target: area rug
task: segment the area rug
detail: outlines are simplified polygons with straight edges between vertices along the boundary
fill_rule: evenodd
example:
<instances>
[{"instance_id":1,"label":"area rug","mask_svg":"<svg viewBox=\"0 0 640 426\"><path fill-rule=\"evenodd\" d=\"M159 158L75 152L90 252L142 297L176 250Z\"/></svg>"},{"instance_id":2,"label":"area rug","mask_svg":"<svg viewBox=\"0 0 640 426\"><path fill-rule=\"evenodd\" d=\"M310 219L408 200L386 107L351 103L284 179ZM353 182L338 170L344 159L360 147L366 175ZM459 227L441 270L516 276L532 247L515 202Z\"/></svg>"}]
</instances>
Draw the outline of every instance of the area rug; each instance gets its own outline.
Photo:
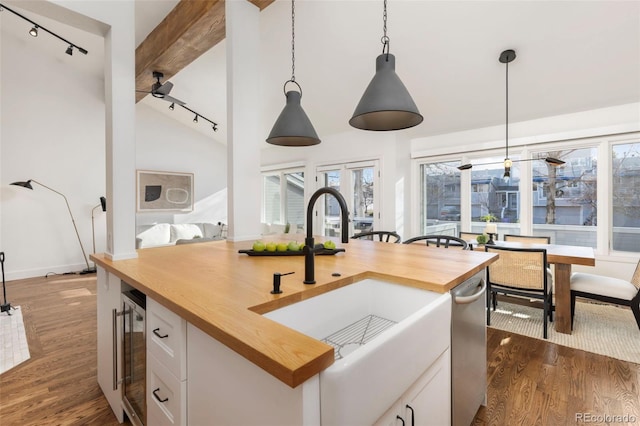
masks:
<instances>
[{"instance_id":1,"label":"area rug","mask_svg":"<svg viewBox=\"0 0 640 426\"><path fill-rule=\"evenodd\" d=\"M574 328L571 335L556 332L554 323L549 323L547 341L569 347L603 355L622 360L640 364L640 331L630 310L616 306L577 302L574 321ZM539 339L543 339L543 320L542 309L512 304L500 301L496 310L491 312L491 327Z\"/></svg>"},{"instance_id":2,"label":"area rug","mask_svg":"<svg viewBox=\"0 0 640 426\"><path fill-rule=\"evenodd\" d=\"M10 310L11 316L4 312L0 314L0 374L1 374L21 363L29 359L30 355L21 311L19 305Z\"/></svg>"}]
</instances>

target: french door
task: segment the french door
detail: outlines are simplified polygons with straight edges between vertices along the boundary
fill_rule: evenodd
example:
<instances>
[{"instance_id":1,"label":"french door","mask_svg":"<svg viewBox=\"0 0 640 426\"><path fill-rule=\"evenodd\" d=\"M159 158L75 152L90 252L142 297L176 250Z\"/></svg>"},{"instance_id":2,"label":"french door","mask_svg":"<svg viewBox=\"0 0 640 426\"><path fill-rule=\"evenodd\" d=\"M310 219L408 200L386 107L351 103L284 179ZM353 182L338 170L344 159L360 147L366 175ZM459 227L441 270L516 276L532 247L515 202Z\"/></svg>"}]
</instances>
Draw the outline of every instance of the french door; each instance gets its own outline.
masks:
<instances>
[{"instance_id":1,"label":"french door","mask_svg":"<svg viewBox=\"0 0 640 426\"><path fill-rule=\"evenodd\" d=\"M376 225L381 219L381 213L379 205L380 178L379 163L378 159L364 162L343 163L318 167L316 178L317 188L328 186L338 190L346 200L350 215L349 230L349 236L363 232L374 230ZM315 206L314 219L314 234L328 236L341 236L340 207L334 197L325 195L318 200Z\"/></svg>"}]
</instances>

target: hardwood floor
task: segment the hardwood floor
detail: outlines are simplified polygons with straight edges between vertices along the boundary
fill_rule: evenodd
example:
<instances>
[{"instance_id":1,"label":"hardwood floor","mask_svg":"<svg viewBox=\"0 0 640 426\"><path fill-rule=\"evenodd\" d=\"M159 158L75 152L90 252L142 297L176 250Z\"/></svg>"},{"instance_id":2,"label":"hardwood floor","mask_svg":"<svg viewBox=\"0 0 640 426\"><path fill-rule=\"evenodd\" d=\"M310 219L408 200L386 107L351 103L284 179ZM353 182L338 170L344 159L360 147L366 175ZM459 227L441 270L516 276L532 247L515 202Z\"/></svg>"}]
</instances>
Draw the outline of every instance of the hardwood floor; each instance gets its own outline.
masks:
<instances>
[{"instance_id":1,"label":"hardwood floor","mask_svg":"<svg viewBox=\"0 0 640 426\"><path fill-rule=\"evenodd\" d=\"M96 276L64 275L7 282L7 299L14 306L21 306L32 358L0 376L0 422L1 426L46 425L114 425L118 424L96 382ZM585 423L588 415L592 420L597 416L621 416L609 419L608 424L640 425L640 365L621 361L489 328L487 353L488 375L487 406L479 409L473 425L564 425ZM580 414L585 421L577 421Z\"/></svg>"},{"instance_id":2,"label":"hardwood floor","mask_svg":"<svg viewBox=\"0 0 640 426\"><path fill-rule=\"evenodd\" d=\"M22 312L31 356L29 360L0 375L0 425L5 426L42 425L119 425L99 387L96 378L96 275L61 275L6 282L7 300L14 306L19 306Z\"/></svg>"},{"instance_id":3,"label":"hardwood floor","mask_svg":"<svg viewBox=\"0 0 640 426\"><path fill-rule=\"evenodd\" d=\"M488 374L487 406L480 408L472 425L573 425L583 423L640 425L640 365L623 361L554 344L541 340L488 328L487 356Z\"/></svg>"}]
</instances>

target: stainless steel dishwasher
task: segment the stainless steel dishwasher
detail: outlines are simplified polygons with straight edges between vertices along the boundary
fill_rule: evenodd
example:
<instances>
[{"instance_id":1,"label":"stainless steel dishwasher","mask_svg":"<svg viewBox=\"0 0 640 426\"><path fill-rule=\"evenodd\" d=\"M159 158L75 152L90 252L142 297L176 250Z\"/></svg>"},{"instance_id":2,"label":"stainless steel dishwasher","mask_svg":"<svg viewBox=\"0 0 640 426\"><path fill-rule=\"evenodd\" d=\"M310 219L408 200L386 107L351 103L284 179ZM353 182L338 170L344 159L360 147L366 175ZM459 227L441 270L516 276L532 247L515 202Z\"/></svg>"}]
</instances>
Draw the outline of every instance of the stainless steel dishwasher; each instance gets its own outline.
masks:
<instances>
[{"instance_id":1,"label":"stainless steel dishwasher","mask_svg":"<svg viewBox=\"0 0 640 426\"><path fill-rule=\"evenodd\" d=\"M485 274L484 270L451 290L452 302L451 366L452 374L452 426L469 426L472 422L478 408L486 402L486 328L485 323L486 289Z\"/></svg>"}]
</instances>

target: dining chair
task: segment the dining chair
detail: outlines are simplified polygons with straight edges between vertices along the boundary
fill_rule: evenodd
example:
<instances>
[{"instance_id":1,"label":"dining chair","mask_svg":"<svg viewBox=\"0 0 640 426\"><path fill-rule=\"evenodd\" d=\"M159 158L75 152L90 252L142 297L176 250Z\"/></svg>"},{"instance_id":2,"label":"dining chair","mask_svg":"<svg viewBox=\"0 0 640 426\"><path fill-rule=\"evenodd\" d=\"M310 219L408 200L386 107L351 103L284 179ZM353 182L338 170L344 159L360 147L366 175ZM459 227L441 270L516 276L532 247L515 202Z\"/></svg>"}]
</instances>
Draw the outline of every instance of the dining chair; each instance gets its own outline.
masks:
<instances>
[{"instance_id":1,"label":"dining chair","mask_svg":"<svg viewBox=\"0 0 640 426\"><path fill-rule=\"evenodd\" d=\"M543 336L546 340L548 336L547 327L548 321L553 321L553 294L552 285L548 280L548 275L546 271L547 257L546 249L540 248L519 248L485 245L485 251L499 254L498 260L488 266L486 270L487 290L487 323L489 327L491 320L491 309L495 310L495 300L496 294L513 295L523 298L541 300L543 309ZM489 306L493 300L493 307Z\"/></svg>"},{"instance_id":2,"label":"dining chair","mask_svg":"<svg viewBox=\"0 0 640 426\"><path fill-rule=\"evenodd\" d=\"M520 242L538 244L550 244L551 237L547 236L532 236L509 234L504 234L504 242ZM553 273L550 265L547 265L547 270L549 282L553 282Z\"/></svg>"},{"instance_id":3,"label":"dining chair","mask_svg":"<svg viewBox=\"0 0 640 426\"><path fill-rule=\"evenodd\" d=\"M401 236L397 233L393 231L370 231L368 232L361 232L350 237L353 239L363 239L391 243L401 243Z\"/></svg>"},{"instance_id":4,"label":"dining chair","mask_svg":"<svg viewBox=\"0 0 640 426\"><path fill-rule=\"evenodd\" d=\"M505 234L502 239L507 242L520 242L531 243L546 244L550 244L551 237L545 236L529 236L509 234Z\"/></svg>"},{"instance_id":5,"label":"dining chair","mask_svg":"<svg viewBox=\"0 0 640 426\"><path fill-rule=\"evenodd\" d=\"M411 238L403 242L403 244L409 244L423 241L427 246L433 246L447 248L451 247L454 248L458 248L464 250L468 250L468 244L465 240L458 237L447 235L425 235Z\"/></svg>"},{"instance_id":6,"label":"dining chair","mask_svg":"<svg viewBox=\"0 0 640 426\"><path fill-rule=\"evenodd\" d=\"M576 297L585 298L602 302L630 307L632 311L639 329L640 329L640 260L639 260L634 273L630 281L616 278L593 274L589 273L573 272L570 278L571 298L571 325L573 330L573 326L575 311Z\"/></svg>"}]
</instances>

